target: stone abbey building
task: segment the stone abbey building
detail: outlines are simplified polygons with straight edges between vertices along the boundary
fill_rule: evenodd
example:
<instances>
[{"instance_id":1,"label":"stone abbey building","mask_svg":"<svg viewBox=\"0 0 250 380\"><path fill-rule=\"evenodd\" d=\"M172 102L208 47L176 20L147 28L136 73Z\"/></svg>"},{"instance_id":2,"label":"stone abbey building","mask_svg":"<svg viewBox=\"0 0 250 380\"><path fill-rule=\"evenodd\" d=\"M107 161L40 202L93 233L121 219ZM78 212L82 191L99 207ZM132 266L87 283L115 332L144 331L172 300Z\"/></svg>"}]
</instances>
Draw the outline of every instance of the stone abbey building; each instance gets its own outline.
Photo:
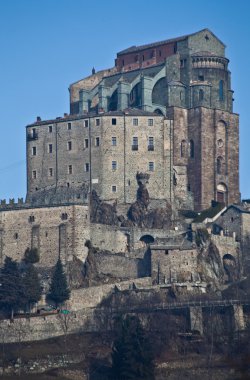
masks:
<instances>
[{"instance_id":1,"label":"stone abbey building","mask_svg":"<svg viewBox=\"0 0 250 380\"><path fill-rule=\"evenodd\" d=\"M102 200L116 200L120 203L132 203L135 199L137 186L135 177L137 172L146 172L150 174L148 189L151 197L155 199L165 199L178 208L201 210L209 207L212 199L229 204L239 202L239 126L238 115L233 112L233 92L231 88L231 74L228 68L229 61L225 56L225 46L208 28L190 35L141 46L133 46L118 53L113 68L95 73L94 68L92 75L70 85L70 115L47 121L38 120L27 128L27 166L28 186L27 201L35 205L66 202L73 199L84 203L90 190L95 189Z\"/></svg>"},{"instance_id":2,"label":"stone abbey building","mask_svg":"<svg viewBox=\"0 0 250 380\"><path fill-rule=\"evenodd\" d=\"M194 282L197 277L198 253L190 236L190 220L182 220L180 214L185 210L201 211L210 207L212 200L231 205L240 201L239 184L239 126L238 115L233 113L233 94L224 44L207 28L194 34L142 46L133 46L118 53L113 68L96 72L93 68L92 75L70 85L70 113L56 119L43 121L40 117L26 128L27 154L27 196L25 202L12 203L0 202L0 264L7 254L20 261L27 247L38 248L41 257L39 265L43 267L53 267L59 255L65 263L72 262L75 258L84 263L88 255L86 240L103 251L94 257L102 274L107 273L113 278L134 278L153 275L155 281L179 281L184 278ZM227 238L220 249L221 260L229 251L237 262L238 243L231 237L231 246L226 246ZM148 243L155 243L151 247L151 260L145 252Z\"/></svg>"}]
</instances>

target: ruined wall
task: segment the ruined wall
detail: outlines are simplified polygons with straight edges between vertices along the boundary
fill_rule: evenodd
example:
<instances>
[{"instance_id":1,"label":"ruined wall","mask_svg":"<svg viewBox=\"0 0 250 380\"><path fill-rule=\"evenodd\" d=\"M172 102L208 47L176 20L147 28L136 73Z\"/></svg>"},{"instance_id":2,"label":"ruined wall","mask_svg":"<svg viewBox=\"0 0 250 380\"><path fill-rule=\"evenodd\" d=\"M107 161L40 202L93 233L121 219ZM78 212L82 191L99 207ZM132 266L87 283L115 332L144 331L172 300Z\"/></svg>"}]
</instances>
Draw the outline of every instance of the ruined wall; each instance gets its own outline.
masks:
<instances>
[{"instance_id":1,"label":"ruined wall","mask_svg":"<svg viewBox=\"0 0 250 380\"><path fill-rule=\"evenodd\" d=\"M102 224L96 224L94 223L90 225L90 239L93 246L97 247L101 250L107 250L114 253L121 252L128 252L128 238L125 233L121 232L119 228Z\"/></svg>"},{"instance_id":2,"label":"ruined wall","mask_svg":"<svg viewBox=\"0 0 250 380\"><path fill-rule=\"evenodd\" d=\"M87 206L74 205L72 206L47 207L19 209L5 211L1 210L0 215L0 251L1 265L3 263L5 256L9 256L16 260L20 261L23 257L26 248L37 247L40 253L40 261L38 265L44 267L49 267L54 265L60 255L63 261L71 261L73 255L81 259L85 259L87 254L87 249L84 244L89 237L89 227L88 210Z\"/></svg>"},{"instance_id":3,"label":"ruined wall","mask_svg":"<svg viewBox=\"0 0 250 380\"><path fill-rule=\"evenodd\" d=\"M188 250L170 249L166 249L157 250L151 249L151 261L152 279L153 283L160 283L183 282L191 282L199 280L196 275L197 271L197 257L198 253L196 249Z\"/></svg>"}]
</instances>

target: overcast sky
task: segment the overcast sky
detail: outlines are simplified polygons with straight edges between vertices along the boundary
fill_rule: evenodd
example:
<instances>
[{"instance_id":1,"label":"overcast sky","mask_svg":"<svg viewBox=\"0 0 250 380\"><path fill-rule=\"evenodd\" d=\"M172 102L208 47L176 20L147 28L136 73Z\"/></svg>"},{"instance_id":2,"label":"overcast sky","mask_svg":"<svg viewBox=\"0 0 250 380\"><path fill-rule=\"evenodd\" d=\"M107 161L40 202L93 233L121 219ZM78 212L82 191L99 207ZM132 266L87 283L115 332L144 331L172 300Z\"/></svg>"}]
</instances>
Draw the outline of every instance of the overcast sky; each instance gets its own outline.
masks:
<instances>
[{"instance_id":1,"label":"overcast sky","mask_svg":"<svg viewBox=\"0 0 250 380\"><path fill-rule=\"evenodd\" d=\"M124 1L102 0L0 0L0 44L1 48L0 67L1 100L0 175L0 198L25 197L26 191L25 140L25 126L35 120L36 116L41 116L43 120L60 116L69 111L69 84L90 74L93 66L98 70L113 66L116 53L132 45L139 45L195 32L206 27L210 29L227 45L226 54L230 61L229 69L232 73L232 87L235 92L234 112L240 113L240 179L242 198L250 197L250 171L249 167L250 151L249 147L250 137L249 115L250 107L250 0L211 0L204 2L197 0L180 0L176 1L160 0L128 0Z\"/></svg>"}]
</instances>

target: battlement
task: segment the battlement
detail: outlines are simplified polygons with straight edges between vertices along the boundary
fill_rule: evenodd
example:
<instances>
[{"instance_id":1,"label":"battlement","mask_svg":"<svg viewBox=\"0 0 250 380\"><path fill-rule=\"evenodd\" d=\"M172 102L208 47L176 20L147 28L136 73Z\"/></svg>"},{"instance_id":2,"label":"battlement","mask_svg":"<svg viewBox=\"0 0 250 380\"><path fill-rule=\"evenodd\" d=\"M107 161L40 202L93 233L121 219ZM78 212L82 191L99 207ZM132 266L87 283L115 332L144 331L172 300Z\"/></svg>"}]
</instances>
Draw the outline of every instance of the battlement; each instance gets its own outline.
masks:
<instances>
[{"instance_id":1,"label":"battlement","mask_svg":"<svg viewBox=\"0 0 250 380\"><path fill-rule=\"evenodd\" d=\"M7 209L13 209L20 208L24 208L28 206L29 205L25 203L23 198L18 198L16 202L15 198L10 198L8 202L6 199L4 199L0 200L0 210Z\"/></svg>"}]
</instances>

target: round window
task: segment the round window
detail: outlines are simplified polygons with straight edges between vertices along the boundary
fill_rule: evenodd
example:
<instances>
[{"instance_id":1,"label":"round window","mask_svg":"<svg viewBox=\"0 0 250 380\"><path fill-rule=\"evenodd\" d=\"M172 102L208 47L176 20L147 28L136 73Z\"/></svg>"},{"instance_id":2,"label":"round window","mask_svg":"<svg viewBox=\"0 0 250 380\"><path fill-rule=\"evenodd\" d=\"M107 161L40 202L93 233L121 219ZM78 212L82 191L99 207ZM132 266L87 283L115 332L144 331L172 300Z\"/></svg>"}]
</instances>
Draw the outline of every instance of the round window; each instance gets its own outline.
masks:
<instances>
[{"instance_id":1,"label":"round window","mask_svg":"<svg viewBox=\"0 0 250 380\"><path fill-rule=\"evenodd\" d=\"M218 147L222 147L223 145L223 141L224 140L220 139L217 141Z\"/></svg>"}]
</instances>

